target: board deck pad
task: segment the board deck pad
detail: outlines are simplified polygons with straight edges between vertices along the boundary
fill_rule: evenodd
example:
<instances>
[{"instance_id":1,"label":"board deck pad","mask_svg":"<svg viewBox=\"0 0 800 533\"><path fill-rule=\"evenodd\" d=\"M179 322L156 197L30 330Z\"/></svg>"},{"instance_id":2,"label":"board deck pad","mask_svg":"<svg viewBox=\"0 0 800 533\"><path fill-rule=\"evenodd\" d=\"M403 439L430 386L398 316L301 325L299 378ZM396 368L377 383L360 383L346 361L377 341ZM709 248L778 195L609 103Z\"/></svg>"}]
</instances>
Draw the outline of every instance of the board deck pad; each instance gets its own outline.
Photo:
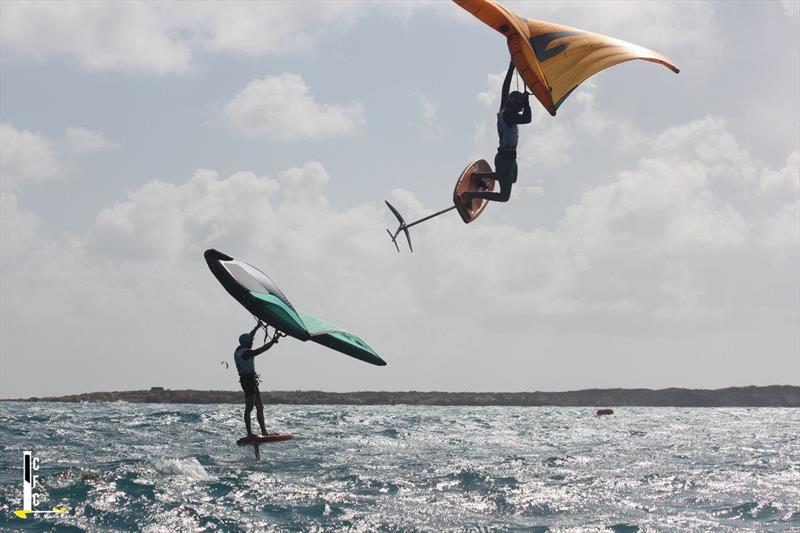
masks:
<instances>
[{"instance_id":1,"label":"board deck pad","mask_svg":"<svg viewBox=\"0 0 800 533\"><path fill-rule=\"evenodd\" d=\"M469 210L461 199L460 195L465 192L469 192L490 191L494 190L495 182L494 178L484 178L480 179L472 175L476 172L492 172L492 168L486 160L480 159L469 164L460 175L456 183L453 195L453 201L460 216L465 223L469 223L476 219L483 211L487 206L490 200L482 199L475 199L471 202L472 206ZM489 188L484 188L484 184L489 185Z\"/></svg>"},{"instance_id":2,"label":"board deck pad","mask_svg":"<svg viewBox=\"0 0 800 533\"><path fill-rule=\"evenodd\" d=\"M271 433L267 435L256 435L243 437L237 440L237 445L242 446L257 443L263 443L283 441L289 440L293 438L292 434Z\"/></svg>"}]
</instances>

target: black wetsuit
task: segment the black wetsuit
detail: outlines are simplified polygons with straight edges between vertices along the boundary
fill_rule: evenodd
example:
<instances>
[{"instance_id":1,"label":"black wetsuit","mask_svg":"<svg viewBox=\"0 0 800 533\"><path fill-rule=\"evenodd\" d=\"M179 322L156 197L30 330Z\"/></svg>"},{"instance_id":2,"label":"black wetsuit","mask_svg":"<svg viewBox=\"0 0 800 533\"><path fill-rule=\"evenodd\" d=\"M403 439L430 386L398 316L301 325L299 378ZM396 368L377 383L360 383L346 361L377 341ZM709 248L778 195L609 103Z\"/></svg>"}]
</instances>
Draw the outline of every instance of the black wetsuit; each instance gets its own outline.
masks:
<instances>
[{"instance_id":1,"label":"black wetsuit","mask_svg":"<svg viewBox=\"0 0 800 533\"><path fill-rule=\"evenodd\" d=\"M492 177L499 183L500 192L481 191L464 193L463 199L468 200L478 198L504 202L510 198L512 186L517 180L518 169L516 159L516 151L518 135L517 130L517 125L530 123L532 119L530 106L527 97L523 102L522 110L518 112L507 108L511 79L515 68L512 62L505 77L502 89L500 109L498 113L498 133L500 144L494 160L495 164L495 171L491 173L475 173L474 177Z\"/></svg>"},{"instance_id":2,"label":"black wetsuit","mask_svg":"<svg viewBox=\"0 0 800 533\"><path fill-rule=\"evenodd\" d=\"M259 376L255 371L254 358L269 349L278 342L279 334L276 333L272 340L257 349L253 350L248 347L240 345L236 350L234 356L235 361L240 378L240 383L245 395L245 404L244 419L248 436L252 434L250 416L254 405L257 411L257 418L262 434L267 435L267 430L265 425L263 404L258 387L259 383ZM251 336L257 331L258 326L250 333Z\"/></svg>"}]
</instances>

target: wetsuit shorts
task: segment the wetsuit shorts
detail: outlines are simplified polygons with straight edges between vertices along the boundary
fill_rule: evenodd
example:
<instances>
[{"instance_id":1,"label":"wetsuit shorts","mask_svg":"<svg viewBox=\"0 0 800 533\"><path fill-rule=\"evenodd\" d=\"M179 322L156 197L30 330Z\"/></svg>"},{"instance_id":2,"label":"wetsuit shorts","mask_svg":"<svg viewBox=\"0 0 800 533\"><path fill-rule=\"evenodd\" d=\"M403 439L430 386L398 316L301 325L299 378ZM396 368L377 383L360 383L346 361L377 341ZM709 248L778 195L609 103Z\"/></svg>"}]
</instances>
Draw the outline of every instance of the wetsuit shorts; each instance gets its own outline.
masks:
<instances>
[{"instance_id":1,"label":"wetsuit shorts","mask_svg":"<svg viewBox=\"0 0 800 533\"><path fill-rule=\"evenodd\" d=\"M498 150L494 160L495 166L495 177L500 183L502 189L504 184L507 186L517 181L518 167L517 168L516 155L517 155L515 150Z\"/></svg>"},{"instance_id":2,"label":"wetsuit shorts","mask_svg":"<svg viewBox=\"0 0 800 533\"><path fill-rule=\"evenodd\" d=\"M254 373L249 373L240 375L240 383L246 397L252 396L258 392L259 379L258 374Z\"/></svg>"}]
</instances>

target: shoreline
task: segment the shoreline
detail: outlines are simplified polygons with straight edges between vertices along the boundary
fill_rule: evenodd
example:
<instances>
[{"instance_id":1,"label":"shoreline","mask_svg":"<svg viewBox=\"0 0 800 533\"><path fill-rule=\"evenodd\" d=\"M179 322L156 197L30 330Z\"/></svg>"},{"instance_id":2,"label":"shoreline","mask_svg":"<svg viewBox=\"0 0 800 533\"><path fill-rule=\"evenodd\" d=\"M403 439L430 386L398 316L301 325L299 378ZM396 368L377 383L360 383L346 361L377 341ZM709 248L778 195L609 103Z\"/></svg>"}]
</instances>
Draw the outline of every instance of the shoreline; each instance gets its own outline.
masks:
<instances>
[{"instance_id":1,"label":"shoreline","mask_svg":"<svg viewBox=\"0 0 800 533\"><path fill-rule=\"evenodd\" d=\"M623 406L630 407L800 407L800 386L773 385L704 389L667 388L663 389L591 389L557 392L491 392L391 391L329 392L319 391L261 391L262 400L267 404L308 405L412 405L435 406L538 406L593 407ZM52 397L34 397L26 399L4 399L0 401L37 402L91 403L124 401L130 403L216 404L243 403L242 391L178 390L152 387L148 390L98 392Z\"/></svg>"}]
</instances>

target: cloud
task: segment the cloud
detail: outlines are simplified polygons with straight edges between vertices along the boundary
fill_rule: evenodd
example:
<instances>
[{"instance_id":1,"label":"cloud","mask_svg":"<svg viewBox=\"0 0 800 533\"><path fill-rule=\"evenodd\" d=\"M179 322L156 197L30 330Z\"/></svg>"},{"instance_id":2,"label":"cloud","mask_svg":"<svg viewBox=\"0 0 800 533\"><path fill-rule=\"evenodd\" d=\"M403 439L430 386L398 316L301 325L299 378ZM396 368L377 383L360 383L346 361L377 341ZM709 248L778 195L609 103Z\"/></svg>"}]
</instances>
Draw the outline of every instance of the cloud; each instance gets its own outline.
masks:
<instances>
[{"instance_id":1,"label":"cloud","mask_svg":"<svg viewBox=\"0 0 800 533\"><path fill-rule=\"evenodd\" d=\"M433 16L454 19L478 28L479 22L455 5L446 3L414 2L375 4L356 2L205 2L200 5L181 2L3 2L0 6L0 40L5 58L44 61L54 58L65 58L88 70L110 70L149 75L181 74L191 71L197 52L205 51L242 56L288 56L313 53L322 41L348 30L369 16L386 15L406 24L415 16ZM646 2L586 3L541 2L536 5L536 18L572 25L624 39L664 52L672 48L691 50L688 60L699 56L700 65L722 45L715 21L713 4L699 3L688 5ZM533 15L529 5L510 3L510 7L523 16Z\"/></svg>"},{"instance_id":2,"label":"cloud","mask_svg":"<svg viewBox=\"0 0 800 533\"><path fill-rule=\"evenodd\" d=\"M12 354L41 320L58 325L54 335L69 358L70 370L92 367L113 341L119 373L95 384L87 371L83 382L61 386L70 390L149 386L156 366L164 383L213 388L232 386L216 364L248 317L215 284L202 263L202 251L211 246L260 266L278 282L297 307L355 331L390 361L387 373L301 343L288 343L270 364L270 387L345 390L352 388L526 390L609 384L624 386L713 385L783 381L796 361L798 238L797 195L758 194L763 184L794 175L797 157L790 154L786 169L764 169L731 136L724 121L708 117L655 134L637 162L588 187L563 211L554 227L526 229L484 218L468 226L452 215L412 229L416 253L396 254L381 229L392 224L391 215L378 202L343 208L333 206L326 196L334 179L321 163L312 161L270 177L244 171L223 177L213 170L199 170L185 182L150 181L98 215L94 229L70 238L43 235L33 214L20 211L13 196L3 196L3 230L30 236L16 241L12 266L4 269L3 323L5 354ZM432 212L409 191L393 191L390 200L410 219ZM194 372L187 376L182 364L165 364L164 353L182 362L189 344ZM608 374L609 360L623 368L647 363L641 372ZM720 367L720 357L737 361L736 369ZM670 374L675 365L694 371ZM19 359L5 356L11 371ZM739 190L747 202L727 194Z\"/></svg>"},{"instance_id":3,"label":"cloud","mask_svg":"<svg viewBox=\"0 0 800 533\"><path fill-rule=\"evenodd\" d=\"M149 182L130 194L127 199L99 212L90 240L92 247L98 254L131 259L150 259L177 260L217 240L227 239L236 241L240 238L235 230L242 229L241 235L251 235L250 223L271 213L269 199L280 187L275 180L259 177L251 172L236 173L225 180L220 180L216 172L211 170L198 170L189 181L181 185L155 180ZM262 198L263 202L253 202L252 198Z\"/></svg>"},{"instance_id":4,"label":"cloud","mask_svg":"<svg viewBox=\"0 0 800 533\"><path fill-rule=\"evenodd\" d=\"M63 165L59 158L54 142L41 134L25 130L18 130L10 122L2 122L0 126L0 146L2 150L0 173L2 177L3 187L16 185L27 180L37 180L57 177Z\"/></svg>"},{"instance_id":5,"label":"cloud","mask_svg":"<svg viewBox=\"0 0 800 533\"><path fill-rule=\"evenodd\" d=\"M30 212L19 209L18 196L11 191L0 191L0 249L0 262L4 265L32 249L38 247L34 240L39 233L41 222L38 216Z\"/></svg>"},{"instance_id":6,"label":"cloud","mask_svg":"<svg viewBox=\"0 0 800 533\"><path fill-rule=\"evenodd\" d=\"M179 25L174 24L165 9L161 9L155 4L131 2L4 2L2 10L2 43L5 55L15 58L30 58L40 62L52 57L64 57L73 59L88 70L118 70L159 74L188 71L191 53L188 43L176 36Z\"/></svg>"},{"instance_id":7,"label":"cloud","mask_svg":"<svg viewBox=\"0 0 800 533\"><path fill-rule=\"evenodd\" d=\"M277 55L295 55L312 52L319 41L332 33L344 31L356 23L366 12L365 6L346 2L288 2L284 3L215 2L204 4L202 11L191 6L191 13L185 14L197 32L197 36L204 47L211 50L250 56ZM191 15L197 13L196 18Z\"/></svg>"},{"instance_id":8,"label":"cloud","mask_svg":"<svg viewBox=\"0 0 800 533\"><path fill-rule=\"evenodd\" d=\"M759 184L759 190L762 202L766 201L770 205L776 205L761 222L758 228L760 235L760 240L766 245L774 248L791 250L800 248L800 151L795 151L786 158L786 166L779 170L762 169Z\"/></svg>"},{"instance_id":9,"label":"cloud","mask_svg":"<svg viewBox=\"0 0 800 533\"><path fill-rule=\"evenodd\" d=\"M198 50L249 56L305 54L313 51L318 41L333 33L344 31L355 23L366 11L359 3L309 2L280 3L226 2L206 2L201 5L181 2L44 2L3 2L0 20L3 52L6 57L44 61L50 58L68 58L88 70L114 70L137 74L179 74L191 71L193 56Z\"/></svg>"},{"instance_id":10,"label":"cloud","mask_svg":"<svg viewBox=\"0 0 800 533\"><path fill-rule=\"evenodd\" d=\"M2 153L0 160L0 175L3 189L16 188L26 182L49 179L62 179L70 169L71 159L78 155L116 149L117 144L109 139L101 132L81 127L68 127L62 137L48 137L40 133L17 129L11 122L2 122L0 126L0 149Z\"/></svg>"},{"instance_id":11,"label":"cloud","mask_svg":"<svg viewBox=\"0 0 800 533\"><path fill-rule=\"evenodd\" d=\"M760 192L763 194L768 194L775 191L797 195L798 190L800 190L800 151L795 151L786 158L786 166L776 172L770 169L763 169L760 178Z\"/></svg>"},{"instance_id":12,"label":"cloud","mask_svg":"<svg viewBox=\"0 0 800 533\"><path fill-rule=\"evenodd\" d=\"M343 105L319 104L312 97L310 88L300 75L288 73L284 73L274 76L268 76L251 82L228 102L224 108L224 116L231 127L240 134L249 138L258 138L283 142L294 142L304 140L321 140L330 138L354 136L363 133L366 127L364 107L360 102Z\"/></svg>"}]
</instances>

